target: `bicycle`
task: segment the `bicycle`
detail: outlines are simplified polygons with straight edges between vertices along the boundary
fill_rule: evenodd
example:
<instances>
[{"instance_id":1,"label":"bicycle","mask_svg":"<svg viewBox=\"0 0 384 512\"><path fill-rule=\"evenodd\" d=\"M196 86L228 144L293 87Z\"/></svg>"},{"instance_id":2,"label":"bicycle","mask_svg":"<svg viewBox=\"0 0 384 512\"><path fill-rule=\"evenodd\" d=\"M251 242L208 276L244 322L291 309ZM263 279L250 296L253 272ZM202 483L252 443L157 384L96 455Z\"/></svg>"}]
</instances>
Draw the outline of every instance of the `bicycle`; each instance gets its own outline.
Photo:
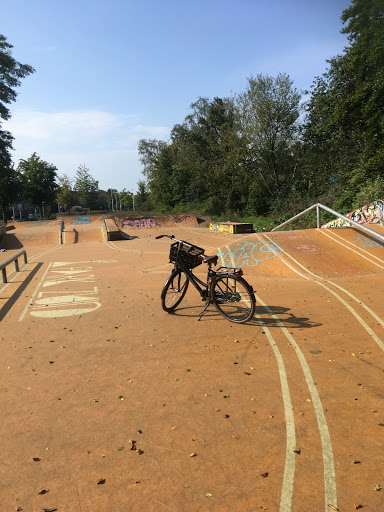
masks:
<instances>
[{"instance_id":1,"label":"bicycle","mask_svg":"<svg viewBox=\"0 0 384 512\"><path fill-rule=\"evenodd\" d=\"M169 258L174 267L162 290L161 297L162 307L164 311L171 313L177 308L185 296L190 282L196 288L205 304L203 311L199 315L198 320L200 320L210 304L214 305L219 313L229 321L237 323L245 323L253 317L255 310L255 297L253 289L242 276L243 272L241 268L220 267L216 270L212 270L212 266L216 266L218 261L218 255L208 256L204 254L204 249L182 240L178 240L172 235L157 235L156 239L167 237L175 242L171 244ZM191 270L203 263L208 264L206 283L199 279Z\"/></svg>"}]
</instances>

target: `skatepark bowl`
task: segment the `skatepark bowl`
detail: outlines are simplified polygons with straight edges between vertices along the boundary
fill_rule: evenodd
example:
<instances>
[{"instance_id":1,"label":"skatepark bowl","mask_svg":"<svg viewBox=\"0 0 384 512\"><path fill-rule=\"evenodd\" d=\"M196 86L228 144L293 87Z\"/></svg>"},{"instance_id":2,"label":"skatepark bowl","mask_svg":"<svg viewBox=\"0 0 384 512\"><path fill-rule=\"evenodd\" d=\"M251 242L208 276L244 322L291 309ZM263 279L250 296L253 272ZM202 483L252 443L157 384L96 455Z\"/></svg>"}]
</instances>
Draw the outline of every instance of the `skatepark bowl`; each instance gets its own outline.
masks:
<instances>
[{"instance_id":1,"label":"skatepark bowl","mask_svg":"<svg viewBox=\"0 0 384 512\"><path fill-rule=\"evenodd\" d=\"M60 241L60 222L19 224L8 230L1 240L0 265L25 249L28 263L20 259L18 271L8 264L6 283L0 283L1 402L1 448L0 511L148 512L244 511L317 512L364 510L378 512L384 509L384 243L354 227L234 235L226 232L213 232L192 222L131 221L122 226L117 220L110 233L121 230L127 237L110 237L102 220L90 223L65 223ZM241 266L256 295L256 313L250 322L240 325L226 321L211 305L198 323L197 319L204 304L192 286L173 315L161 309L160 292L170 272L168 239L155 240L156 234L172 234L206 249L206 254L220 254L219 265ZM194 270L200 278L205 274L203 264ZM373 228L383 235L383 225Z\"/></svg>"}]
</instances>

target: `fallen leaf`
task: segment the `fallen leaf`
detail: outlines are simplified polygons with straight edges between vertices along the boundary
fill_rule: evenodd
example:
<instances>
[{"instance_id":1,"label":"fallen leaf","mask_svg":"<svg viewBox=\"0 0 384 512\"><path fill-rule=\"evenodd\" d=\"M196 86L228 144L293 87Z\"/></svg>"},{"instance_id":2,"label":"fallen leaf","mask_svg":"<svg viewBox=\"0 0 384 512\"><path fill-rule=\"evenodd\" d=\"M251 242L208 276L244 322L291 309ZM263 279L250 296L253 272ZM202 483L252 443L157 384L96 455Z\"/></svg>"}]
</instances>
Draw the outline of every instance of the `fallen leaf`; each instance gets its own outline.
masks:
<instances>
[{"instance_id":1,"label":"fallen leaf","mask_svg":"<svg viewBox=\"0 0 384 512\"><path fill-rule=\"evenodd\" d=\"M125 400L124 396L119 396L120 401L121 400Z\"/></svg>"},{"instance_id":2,"label":"fallen leaf","mask_svg":"<svg viewBox=\"0 0 384 512\"><path fill-rule=\"evenodd\" d=\"M46 512L55 512L59 509L55 508L44 508L43 511Z\"/></svg>"},{"instance_id":3,"label":"fallen leaf","mask_svg":"<svg viewBox=\"0 0 384 512\"><path fill-rule=\"evenodd\" d=\"M121 447L120 448L119 446L118 451L122 451L124 448L124 446Z\"/></svg>"},{"instance_id":4,"label":"fallen leaf","mask_svg":"<svg viewBox=\"0 0 384 512\"><path fill-rule=\"evenodd\" d=\"M249 372L244 372L244 374L249 375L253 375Z\"/></svg>"},{"instance_id":5,"label":"fallen leaf","mask_svg":"<svg viewBox=\"0 0 384 512\"><path fill-rule=\"evenodd\" d=\"M336 507L330 504L328 504L328 507L335 511L339 511L340 510Z\"/></svg>"},{"instance_id":6,"label":"fallen leaf","mask_svg":"<svg viewBox=\"0 0 384 512\"><path fill-rule=\"evenodd\" d=\"M264 478L268 477L269 473L267 472L264 473L260 475Z\"/></svg>"},{"instance_id":7,"label":"fallen leaf","mask_svg":"<svg viewBox=\"0 0 384 512\"><path fill-rule=\"evenodd\" d=\"M97 485L101 485L105 484L106 481L103 477L101 480L100 478L97 482Z\"/></svg>"},{"instance_id":8,"label":"fallen leaf","mask_svg":"<svg viewBox=\"0 0 384 512\"><path fill-rule=\"evenodd\" d=\"M207 492L206 497L208 497L208 498L212 496L212 495L208 493Z\"/></svg>"},{"instance_id":9,"label":"fallen leaf","mask_svg":"<svg viewBox=\"0 0 384 512\"><path fill-rule=\"evenodd\" d=\"M301 454L301 450L299 449L295 449L297 450L293 450L294 453Z\"/></svg>"},{"instance_id":10,"label":"fallen leaf","mask_svg":"<svg viewBox=\"0 0 384 512\"><path fill-rule=\"evenodd\" d=\"M192 453L188 456L192 457L196 457L197 455L197 453L193 452L195 453Z\"/></svg>"},{"instance_id":11,"label":"fallen leaf","mask_svg":"<svg viewBox=\"0 0 384 512\"><path fill-rule=\"evenodd\" d=\"M41 459L37 457L33 457L33 461L37 462L41 461Z\"/></svg>"},{"instance_id":12,"label":"fallen leaf","mask_svg":"<svg viewBox=\"0 0 384 512\"><path fill-rule=\"evenodd\" d=\"M359 464L362 462L358 460L354 460L353 463L354 464Z\"/></svg>"},{"instance_id":13,"label":"fallen leaf","mask_svg":"<svg viewBox=\"0 0 384 512\"><path fill-rule=\"evenodd\" d=\"M379 485L377 485L373 487L375 491L379 491L383 488Z\"/></svg>"},{"instance_id":14,"label":"fallen leaf","mask_svg":"<svg viewBox=\"0 0 384 512\"><path fill-rule=\"evenodd\" d=\"M49 490L46 490L44 489L42 490L38 493L39 495L43 495L49 492Z\"/></svg>"},{"instance_id":15,"label":"fallen leaf","mask_svg":"<svg viewBox=\"0 0 384 512\"><path fill-rule=\"evenodd\" d=\"M360 509L364 507L360 504L358 505L354 505L355 510L356 509Z\"/></svg>"},{"instance_id":16,"label":"fallen leaf","mask_svg":"<svg viewBox=\"0 0 384 512\"><path fill-rule=\"evenodd\" d=\"M137 455L140 455L144 453L144 451L140 449L137 449L136 452Z\"/></svg>"}]
</instances>

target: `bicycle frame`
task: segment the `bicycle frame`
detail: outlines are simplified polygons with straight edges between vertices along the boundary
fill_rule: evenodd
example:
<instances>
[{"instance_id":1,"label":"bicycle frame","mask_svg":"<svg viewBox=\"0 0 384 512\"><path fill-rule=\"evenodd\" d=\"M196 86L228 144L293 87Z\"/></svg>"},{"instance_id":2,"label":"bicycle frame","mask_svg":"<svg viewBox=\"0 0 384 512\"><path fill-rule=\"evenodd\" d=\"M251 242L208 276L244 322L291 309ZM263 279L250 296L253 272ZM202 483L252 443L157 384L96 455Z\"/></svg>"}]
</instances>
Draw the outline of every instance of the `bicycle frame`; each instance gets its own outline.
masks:
<instances>
[{"instance_id":1,"label":"bicycle frame","mask_svg":"<svg viewBox=\"0 0 384 512\"><path fill-rule=\"evenodd\" d=\"M183 263L178 257L174 265L174 269L178 268L186 275L188 279L196 289L204 301L208 298L208 290L210 278L213 273L216 273L208 266L207 279L207 283L205 283L200 279L186 266ZM200 284L203 288L198 285Z\"/></svg>"}]
</instances>

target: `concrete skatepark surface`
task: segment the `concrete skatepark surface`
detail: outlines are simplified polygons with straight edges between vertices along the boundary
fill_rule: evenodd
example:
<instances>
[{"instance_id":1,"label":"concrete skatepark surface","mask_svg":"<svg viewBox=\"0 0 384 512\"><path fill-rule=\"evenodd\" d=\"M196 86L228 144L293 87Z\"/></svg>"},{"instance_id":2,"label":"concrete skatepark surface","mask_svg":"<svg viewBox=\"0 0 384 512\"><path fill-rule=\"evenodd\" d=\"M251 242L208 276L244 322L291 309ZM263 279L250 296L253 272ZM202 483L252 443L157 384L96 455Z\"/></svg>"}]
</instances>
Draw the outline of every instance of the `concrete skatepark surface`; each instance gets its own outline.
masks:
<instances>
[{"instance_id":1,"label":"concrete skatepark surface","mask_svg":"<svg viewBox=\"0 0 384 512\"><path fill-rule=\"evenodd\" d=\"M77 240L59 245L58 225L42 225L8 231L3 244L8 250L0 255L0 264L24 248L29 258L16 274L10 264L7 284L0 284L1 401L2 419L0 426L1 449L0 511L101 511L277 511L282 512L384 510L384 374L384 244L352 228L232 235L195 227L135 228L133 240L108 241L97 226L76 226ZM221 253L222 261L242 267L257 296L255 319L244 325L231 324L212 308L197 322L203 304L192 286L175 314L169 315L161 309L160 292L172 266L168 263L169 239L154 240L160 233L168 233L206 248L206 254ZM203 276L203 265L195 270ZM383 235L383 227L374 228Z\"/></svg>"}]
</instances>

